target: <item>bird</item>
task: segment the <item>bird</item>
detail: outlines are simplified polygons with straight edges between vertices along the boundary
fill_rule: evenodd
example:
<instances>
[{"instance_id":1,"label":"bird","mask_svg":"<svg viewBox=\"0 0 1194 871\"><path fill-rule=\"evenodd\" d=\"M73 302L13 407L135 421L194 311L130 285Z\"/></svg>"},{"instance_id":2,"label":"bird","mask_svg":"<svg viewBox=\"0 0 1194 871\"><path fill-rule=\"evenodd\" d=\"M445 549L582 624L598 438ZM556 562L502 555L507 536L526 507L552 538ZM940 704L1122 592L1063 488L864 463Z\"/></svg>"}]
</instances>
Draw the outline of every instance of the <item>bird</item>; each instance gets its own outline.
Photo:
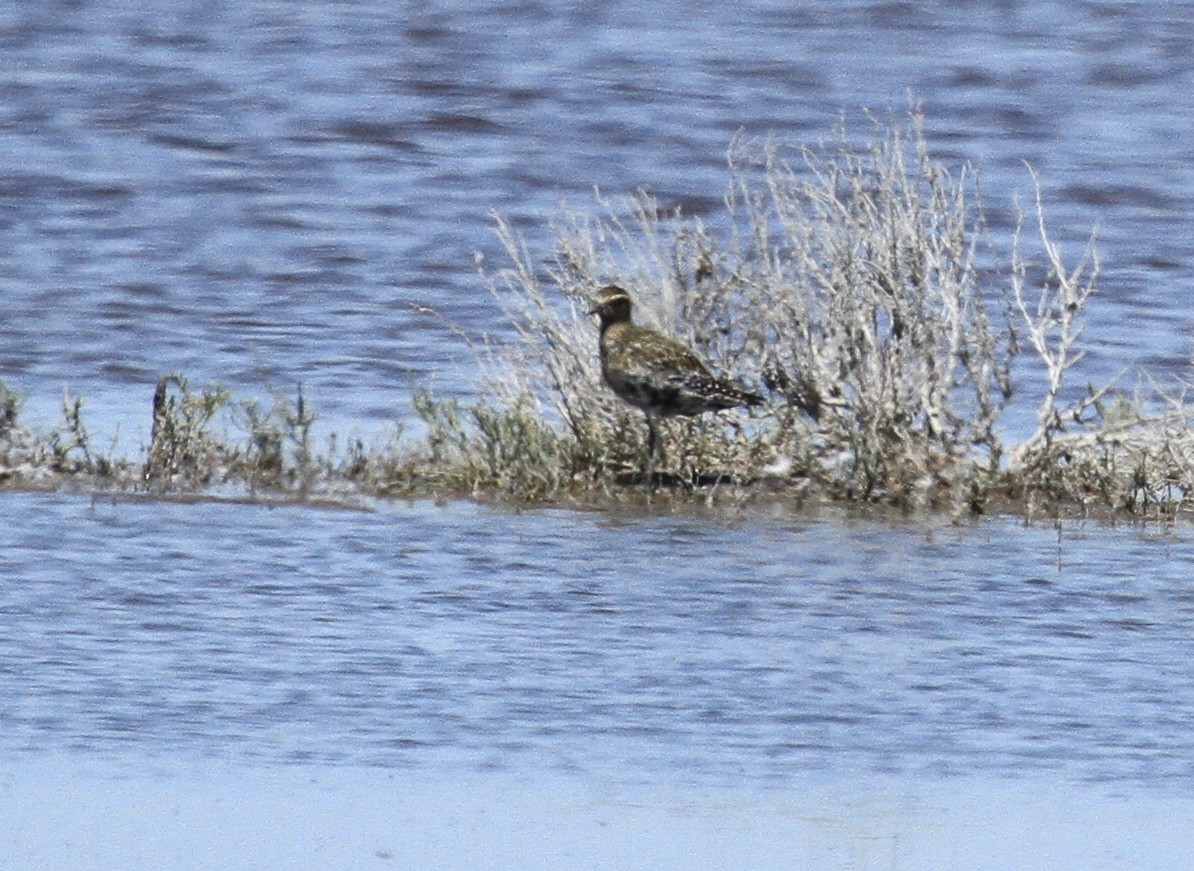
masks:
<instances>
[{"instance_id":1,"label":"bird","mask_svg":"<svg viewBox=\"0 0 1194 871\"><path fill-rule=\"evenodd\" d=\"M618 397L645 412L648 426L646 477L651 482L654 460L660 448L657 420L669 416L694 416L707 412L739 407L755 407L765 403L763 397L713 375L691 350L681 343L654 330L635 324L632 319L632 302L629 292L613 283L598 290L590 314L600 316L599 349L604 380Z\"/></svg>"}]
</instances>

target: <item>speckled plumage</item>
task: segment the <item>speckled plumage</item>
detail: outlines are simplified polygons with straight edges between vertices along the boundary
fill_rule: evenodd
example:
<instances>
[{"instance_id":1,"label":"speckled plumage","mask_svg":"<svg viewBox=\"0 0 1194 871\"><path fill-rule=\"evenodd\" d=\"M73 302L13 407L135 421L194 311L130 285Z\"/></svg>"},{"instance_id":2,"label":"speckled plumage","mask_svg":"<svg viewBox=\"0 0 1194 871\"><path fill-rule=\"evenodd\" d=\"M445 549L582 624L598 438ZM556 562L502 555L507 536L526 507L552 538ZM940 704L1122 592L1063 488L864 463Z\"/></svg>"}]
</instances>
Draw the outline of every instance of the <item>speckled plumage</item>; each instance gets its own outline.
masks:
<instances>
[{"instance_id":1,"label":"speckled plumage","mask_svg":"<svg viewBox=\"0 0 1194 871\"><path fill-rule=\"evenodd\" d=\"M763 398L712 375L700 360L684 345L653 330L634 324L631 318L631 299L625 290L612 285L599 291L593 311L601 317L600 349L604 378L616 394L629 403L655 416L695 415L708 411L763 404Z\"/></svg>"},{"instance_id":2,"label":"speckled plumage","mask_svg":"<svg viewBox=\"0 0 1194 871\"><path fill-rule=\"evenodd\" d=\"M632 303L628 292L615 285L609 285L598 292L592 312L600 316L601 328L599 345L604 378L614 392L626 402L643 410L648 417L650 461L659 445L653 418L676 415L691 416L706 412L744 406L757 406L764 402L763 398L711 374L702 362L684 345L656 331L634 324L631 317Z\"/></svg>"}]
</instances>

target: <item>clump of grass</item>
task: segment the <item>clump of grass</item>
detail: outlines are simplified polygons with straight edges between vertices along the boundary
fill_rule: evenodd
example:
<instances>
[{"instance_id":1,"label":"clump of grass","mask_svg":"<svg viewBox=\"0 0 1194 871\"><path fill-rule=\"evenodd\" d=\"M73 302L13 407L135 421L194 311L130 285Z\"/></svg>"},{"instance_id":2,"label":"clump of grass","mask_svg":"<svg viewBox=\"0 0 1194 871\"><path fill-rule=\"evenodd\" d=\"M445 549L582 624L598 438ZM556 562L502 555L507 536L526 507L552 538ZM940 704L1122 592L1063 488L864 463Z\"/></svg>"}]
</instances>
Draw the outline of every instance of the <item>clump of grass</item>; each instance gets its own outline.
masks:
<instances>
[{"instance_id":1,"label":"clump of grass","mask_svg":"<svg viewBox=\"0 0 1194 871\"><path fill-rule=\"evenodd\" d=\"M28 432L19 422L21 403L21 397L0 379L0 483L23 483L27 477L26 470L30 464L32 438Z\"/></svg>"},{"instance_id":2,"label":"clump of grass","mask_svg":"<svg viewBox=\"0 0 1194 871\"><path fill-rule=\"evenodd\" d=\"M372 478L385 493L411 495L493 495L518 501L534 501L557 498L569 491L574 464L569 441L548 425L528 406L497 407L484 401L463 408L457 400L437 400L424 391L414 397L414 406L427 430L423 450L395 444L374 463L384 471Z\"/></svg>"},{"instance_id":3,"label":"clump of grass","mask_svg":"<svg viewBox=\"0 0 1194 871\"><path fill-rule=\"evenodd\" d=\"M91 438L83 418L83 399L64 390L62 406L62 423L51 430L48 441L51 469L56 472L69 474L94 473L105 474L110 468L110 463L103 459L97 460L92 455Z\"/></svg>"},{"instance_id":4,"label":"clump of grass","mask_svg":"<svg viewBox=\"0 0 1194 871\"><path fill-rule=\"evenodd\" d=\"M316 417L309 411L300 385L293 400L284 393L275 392L272 403L268 408L252 400L241 401L236 407L239 425L249 438L246 446L234 453L237 472L253 487L263 486L274 489L295 489L306 493L315 484L318 470L311 442L311 429Z\"/></svg>"},{"instance_id":5,"label":"clump of grass","mask_svg":"<svg viewBox=\"0 0 1194 871\"><path fill-rule=\"evenodd\" d=\"M1044 257L1044 277L1033 289L1027 277L1030 268L1022 252L1022 232L1017 230L1012 261L1012 293L1026 339L1044 376L1045 390L1038 399L1035 431L1014 450L1005 479L1020 508L1030 514L1042 511L1114 511L1136 516L1173 517L1182 510L1194 488L1194 437L1190 436L1194 413L1185 400L1188 387L1166 391L1142 374L1142 384L1131 394L1116 389L1114 384L1096 385L1089 383L1075 396L1065 399L1068 378L1084 356L1081 344L1087 305L1095 294L1100 265L1092 242L1075 265L1067 266L1045 227L1038 183L1036 209L1037 234Z\"/></svg>"},{"instance_id":6,"label":"clump of grass","mask_svg":"<svg viewBox=\"0 0 1194 871\"><path fill-rule=\"evenodd\" d=\"M1186 509L1194 490L1194 412L1186 402L1187 385L1174 394L1151 385L1130 395L1119 393L1111 395L1093 388L1063 408L1024 445L1023 460L1008 471L1008 491L1014 506L1031 515L1043 513L1121 513L1138 517L1173 518Z\"/></svg>"},{"instance_id":7,"label":"clump of grass","mask_svg":"<svg viewBox=\"0 0 1194 871\"><path fill-rule=\"evenodd\" d=\"M84 399L65 391L61 407L61 421L46 433L34 433L19 421L21 397L0 380L0 483L10 486L48 487L70 478L83 478L111 483L128 474L129 464L95 448L84 420Z\"/></svg>"},{"instance_id":8,"label":"clump of grass","mask_svg":"<svg viewBox=\"0 0 1194 871\"><path fill-rule=\"evenodd\" d=\"M160 378L154 392L152 406L152 427L143 474L145 481L159 488L175 488L204 487L218 482L225 476L231 452L223 440L213 432L212 424L218 413L228 405L232 395L222 387L210 385L198 391L193 390L185 376L177 373Z\"/></svg>"},{"instance_id":9,"label":"clump of grass","mask_svg":"<svg viewBox=\"0 0 1194 871\"><path fill-rule=\"evenodd\" d=\"M11 443L14 433L17 429L20 406L20 397L0 379L0 444Z\"/></svg>"},{"instance_id":10,"label":"clump of grass","mask_svg":"<svg viewBox=\"0 0 1194 871\"><path fill-rule=\"evenodd\" d=\"M210 384L196 391L185 377L177 373L159 378L153 397L153 423L143 474L146 483L159 490L183 490L237 482L254 491L260 488L304 494L314 488L322 468L331 465L330 458L318 459L311 443L311 428L315 418L309 410L300 386L294 399L276 391L270 406L254 400L235 401L227 388ZM228 433L229 421L246 436L243 440L231 438Z\"/></svg>"}]
</instances>

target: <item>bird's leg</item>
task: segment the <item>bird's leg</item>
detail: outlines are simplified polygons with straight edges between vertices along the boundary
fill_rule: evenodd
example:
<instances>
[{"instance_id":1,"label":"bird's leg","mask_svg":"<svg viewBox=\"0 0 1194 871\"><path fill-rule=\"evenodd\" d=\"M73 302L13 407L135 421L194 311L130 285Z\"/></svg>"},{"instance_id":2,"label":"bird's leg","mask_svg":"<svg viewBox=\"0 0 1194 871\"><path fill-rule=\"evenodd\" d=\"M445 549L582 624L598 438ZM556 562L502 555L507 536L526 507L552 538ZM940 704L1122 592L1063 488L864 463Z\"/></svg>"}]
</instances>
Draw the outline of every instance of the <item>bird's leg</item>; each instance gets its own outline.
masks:
<instances>
[{"instance_id":1,"label":"bird's leg","mask_svg":"<svg viewBox=\"0 0 1194 871\"><path fill-rule=\"evenodd\" d=\"M655 478L654 477L655 459L660 447L660 439L653 414L647 414L648 432L648 439L646 465L646 480L649 488L654 489Z\"/></svg>"}]
</instances>

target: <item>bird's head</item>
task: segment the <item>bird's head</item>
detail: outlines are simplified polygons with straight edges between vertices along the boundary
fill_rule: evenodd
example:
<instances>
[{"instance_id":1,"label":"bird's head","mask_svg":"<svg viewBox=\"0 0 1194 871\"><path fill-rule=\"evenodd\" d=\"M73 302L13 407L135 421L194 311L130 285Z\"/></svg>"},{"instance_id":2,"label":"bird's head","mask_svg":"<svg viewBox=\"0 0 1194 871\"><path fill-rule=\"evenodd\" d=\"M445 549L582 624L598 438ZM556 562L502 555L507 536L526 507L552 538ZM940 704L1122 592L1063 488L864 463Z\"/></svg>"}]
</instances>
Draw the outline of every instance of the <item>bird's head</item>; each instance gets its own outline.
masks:
<instances>
[{"instance_id":1,"label":"bird's head","mask_svg":"<svg viewBox=\"0 0 1194 871\"><path fill-rule=\"evenodd\" d=\"M611 324L630 320L632 303L628 292L619 286L610 284L599 290L594 299L594 305L589 313L599 315L603 329Z\"/></svg>"}]
</instances>

